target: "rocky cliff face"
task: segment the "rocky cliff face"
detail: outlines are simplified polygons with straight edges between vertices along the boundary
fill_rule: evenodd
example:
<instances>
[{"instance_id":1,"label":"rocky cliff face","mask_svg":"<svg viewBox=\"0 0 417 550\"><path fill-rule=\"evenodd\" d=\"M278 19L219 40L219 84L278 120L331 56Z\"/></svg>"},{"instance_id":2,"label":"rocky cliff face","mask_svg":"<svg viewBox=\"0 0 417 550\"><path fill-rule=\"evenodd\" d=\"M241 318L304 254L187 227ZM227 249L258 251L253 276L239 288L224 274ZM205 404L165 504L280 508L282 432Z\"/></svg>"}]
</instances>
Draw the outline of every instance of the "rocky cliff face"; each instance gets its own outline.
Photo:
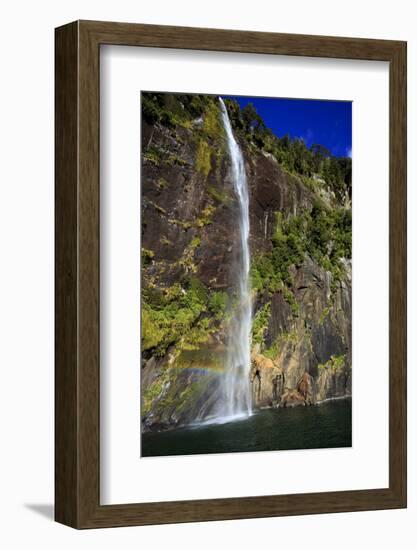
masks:
<instances>
[{"instance_id":1,"label":"rocky cliff face","mask_svg":"<svg viewBox=\"0 0 417 550\"><path fill-rule=\"evenodd\" d=\"M254 345L252 370L253 388L253 401L258 407L279 405L283 406L308 405L331 398L350 395L351 391L351 269L350 262L346 264L346 275L332 295L330 274L315 264L310 258L306 258L305 263L294 272L294 293L299 309L295 315L280 293L273 294L271 302L271 314L264 336L265 343L276 341L273 352L268 354L272 359L263 356L259 349L259 345Z\"/></svg>"},{"instance_id":2,"label":"rocky cliff face","mask_svg":"<svg viewBox=\"0 0 417 550\"><path fill-rule=\"evenodd\" d=\"M215 97L144 94L142 134L142 362L141 370L142 420L144 429L162 429L199 421L215 413L221 395L227 327L232 314L235 283L232 266L234 257L239 254L236 221L238 205L230 178L230 163L225 145L218 102ZM329 186L323 178L286 171L280 159L285 152L284 144L266 132L261 139L250 124L245 128L242 114L237 105L229 101L228 110L245 159L250 197L250 246L252 261L251 274L254 318L253 323L251 379L253 407L312 405L325 399L349 395L351 391L351 282L349 190Z\"/></svg>"}]
</instances>

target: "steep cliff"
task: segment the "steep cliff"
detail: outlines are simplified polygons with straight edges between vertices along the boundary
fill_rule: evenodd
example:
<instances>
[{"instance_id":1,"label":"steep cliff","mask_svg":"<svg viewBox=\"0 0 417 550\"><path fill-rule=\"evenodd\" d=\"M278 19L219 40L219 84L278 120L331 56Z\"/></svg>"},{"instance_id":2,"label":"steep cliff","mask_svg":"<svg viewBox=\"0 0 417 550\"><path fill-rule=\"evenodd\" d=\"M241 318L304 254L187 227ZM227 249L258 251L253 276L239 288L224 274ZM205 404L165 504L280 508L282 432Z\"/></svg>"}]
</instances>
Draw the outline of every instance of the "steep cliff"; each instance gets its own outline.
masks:
<instances>
[{"instance_id":1,"label":"steep cliff","mask_svg":"<svg viewBox=\"0 0 417 550\"><path fill-rule=\"evenodd\" d=\"M216 413L222 389L227 328L233 313L236 284L232 267L238 254L237 199L234 194L218 99L214 97L142 93L142 319L141 412L144 429L163 429L199 421ZM275 137L254 112L242 111L236 102L225 101L235 134L244 155L250 198L250 238L253 317L251 382L253 407L311 405L328 398L347 396L351 391L351 229L349 159L331 159L320 151L309 151L301 141Z\"/></svg>"}]
</instances>

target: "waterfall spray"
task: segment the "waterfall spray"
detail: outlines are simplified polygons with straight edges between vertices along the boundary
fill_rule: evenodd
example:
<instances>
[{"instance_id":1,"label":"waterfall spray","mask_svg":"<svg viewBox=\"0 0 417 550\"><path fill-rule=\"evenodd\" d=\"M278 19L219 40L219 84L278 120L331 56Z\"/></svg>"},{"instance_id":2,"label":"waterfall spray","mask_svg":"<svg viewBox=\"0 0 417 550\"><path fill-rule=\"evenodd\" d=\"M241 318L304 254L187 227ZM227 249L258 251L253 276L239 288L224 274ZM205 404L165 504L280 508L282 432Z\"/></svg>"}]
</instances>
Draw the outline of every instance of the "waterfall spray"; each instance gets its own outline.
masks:
<instances>
[{"instance_id":1,"label":"waterfall spray","mask_svg":"<svg viewBox=\"0 0 417 550\"><path fill-rule=\"evenodd\" d=\"M222 414L229 417L251 414L250 359L250 348L252 321L252 310L249 275L250 263L249 238L249 199L245 167L242 152L234 136L227 110L222 99L220 98L221 111L231 163L231 173L235 192L238 199L239 209L238 221L239 237L239 257L236 267L237 289L237 304L234 309L229 332L228 350L225 383L225 390Z\"/></svg>"}]
</instances>

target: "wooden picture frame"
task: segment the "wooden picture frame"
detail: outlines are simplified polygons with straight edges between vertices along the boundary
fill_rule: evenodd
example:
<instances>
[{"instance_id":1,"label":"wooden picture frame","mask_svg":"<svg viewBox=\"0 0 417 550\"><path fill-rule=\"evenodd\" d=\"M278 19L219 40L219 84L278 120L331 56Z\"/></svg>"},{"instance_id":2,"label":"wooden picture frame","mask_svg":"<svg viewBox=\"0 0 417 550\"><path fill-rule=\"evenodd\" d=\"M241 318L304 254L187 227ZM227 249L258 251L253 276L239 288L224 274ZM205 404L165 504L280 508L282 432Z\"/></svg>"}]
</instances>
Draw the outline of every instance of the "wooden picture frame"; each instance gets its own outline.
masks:
<instances>
[{"instance_id":1,"label":"wooden picture frame","mask_svg":"<svg viewBox=\"0 0 417 550\"><path fill-rule=\"evenodd\" d=\"M55 481L56 485L55 520L78 529L277 516L402 508L406 507L406 42L238 31L86 21L77 21L56 29L56 314ZM99 66L100 46L105 44L282 55L384 61L389 62L390 108L389 154L389 487L378 489L236 498L114 505L100 505L99 489L100 485L99 448L100 444L99 267Z\"/></svg>"}]
</instances>

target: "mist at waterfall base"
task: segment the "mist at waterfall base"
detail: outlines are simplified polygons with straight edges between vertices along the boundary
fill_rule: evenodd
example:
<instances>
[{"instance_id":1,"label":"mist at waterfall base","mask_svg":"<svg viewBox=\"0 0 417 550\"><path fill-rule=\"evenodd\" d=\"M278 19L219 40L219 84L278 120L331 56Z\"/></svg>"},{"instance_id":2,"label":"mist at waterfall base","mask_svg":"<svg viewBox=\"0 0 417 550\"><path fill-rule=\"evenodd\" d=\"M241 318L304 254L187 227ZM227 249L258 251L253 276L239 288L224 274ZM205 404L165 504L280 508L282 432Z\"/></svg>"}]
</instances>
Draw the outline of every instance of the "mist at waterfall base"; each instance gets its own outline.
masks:
<instances>
[{"instance_id":1,"label":"mist at waterfall base","mask_svg":"<svg viewBox=\"0 0 417 550\"><path fill-rule=\"evenodd\" d=\"M351 421L351 398L345 398L324 402L315 406L307 407L268 409L257 411L250 416L243 417L239 420L234 419L217 423L213 422L163 432L145 433L142 437L142 457L203 454L261 451L351 447L352 443Z\"/></svg>"}]
</instances>

